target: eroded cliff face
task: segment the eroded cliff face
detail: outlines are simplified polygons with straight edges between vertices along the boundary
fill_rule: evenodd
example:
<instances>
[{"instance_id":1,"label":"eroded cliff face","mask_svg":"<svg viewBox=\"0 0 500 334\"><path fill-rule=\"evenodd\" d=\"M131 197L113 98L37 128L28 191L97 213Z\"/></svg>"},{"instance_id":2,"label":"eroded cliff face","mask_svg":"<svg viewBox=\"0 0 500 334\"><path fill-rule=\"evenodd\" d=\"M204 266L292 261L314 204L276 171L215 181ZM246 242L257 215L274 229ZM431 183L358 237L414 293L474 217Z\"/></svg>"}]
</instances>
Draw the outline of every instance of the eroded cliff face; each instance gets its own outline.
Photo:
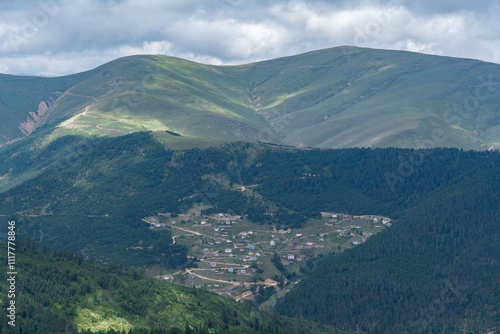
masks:
<instances>
[{"instance_id":1,"label":"eroded cliff face","mask_svg":"<svg viewBox=\"0 0 500 334\"><path fill-rule=\"evenodd\" d=\"M57 97L56 98L52 97L48 100L39 102L37 111L29 113L25 122L19 124L19 130L25 135L29 135L33 132L38 128L46 124L52 111L57 108L59 103L70 95L71 95L70 90L63 93L59 92L55 93Z\"/></svg>"},{"instance_id":2,"label":"eroded cliff face","mask_svg":"<svg viewBox=\"0 0 500 334\"><path fill-rule=\"evenodd\" d=\"M30 134L39 127L44 125L47 121L51 110L51 108L54 104L54 100L52 98L48 101L41 101L38 106L37 112L30 112L27 118L26 122L20 123L19 129L25 136Z\"/></svg>"}]
</instances>

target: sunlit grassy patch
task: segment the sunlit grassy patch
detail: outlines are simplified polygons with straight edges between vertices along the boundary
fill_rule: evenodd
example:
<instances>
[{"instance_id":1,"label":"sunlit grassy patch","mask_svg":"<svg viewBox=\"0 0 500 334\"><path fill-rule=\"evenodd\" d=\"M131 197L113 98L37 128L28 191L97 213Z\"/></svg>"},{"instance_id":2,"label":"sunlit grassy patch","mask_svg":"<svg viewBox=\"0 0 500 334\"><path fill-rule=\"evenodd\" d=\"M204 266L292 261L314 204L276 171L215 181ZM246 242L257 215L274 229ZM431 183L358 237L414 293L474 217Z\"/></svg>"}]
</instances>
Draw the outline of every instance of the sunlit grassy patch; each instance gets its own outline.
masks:
<instances>
[{"instance_id":1,"label":"sunlit grassy patch","mask_svg":"<svg viewBox=\"0 0 500 334\"><path fill-rule=\"evenodd\" d=\"M107 310L103 308L97 308L96 310L84 309L79 308L77 311L77 316L75 322L79 330L103 331L107 331L112 329L116 331L128 331L134 327L125 319L114 315L107 315Z\"/></svg>"}]
</instances>

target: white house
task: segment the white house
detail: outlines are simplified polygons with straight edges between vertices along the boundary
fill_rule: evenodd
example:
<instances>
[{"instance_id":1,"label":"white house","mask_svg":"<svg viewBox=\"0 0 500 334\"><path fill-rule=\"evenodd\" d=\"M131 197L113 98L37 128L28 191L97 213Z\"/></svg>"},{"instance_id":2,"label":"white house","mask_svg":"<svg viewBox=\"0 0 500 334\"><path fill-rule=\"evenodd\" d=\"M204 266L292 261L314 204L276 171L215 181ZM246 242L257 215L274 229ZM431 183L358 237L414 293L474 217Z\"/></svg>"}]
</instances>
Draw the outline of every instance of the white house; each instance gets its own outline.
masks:
<instances>
[{"instance_id":1,"label":"white house","mask_svg":"<svg viewBox=\"0 0 500 334\"><path fill-rule=\"evenodd\" d=\"M225 253L232 253L232 249L228 248L226 250L225 248Z\"/></svg>"},{"instance_id":2,"label":"white house","mask_svg":"<svg viewBox=\"0 0 500 334\"><path fill-rule=\"evenodd\" d=\"M275 241L273 240L271 240L270 243L271 246L275 246Z\"/></svg>"}]
</instances>

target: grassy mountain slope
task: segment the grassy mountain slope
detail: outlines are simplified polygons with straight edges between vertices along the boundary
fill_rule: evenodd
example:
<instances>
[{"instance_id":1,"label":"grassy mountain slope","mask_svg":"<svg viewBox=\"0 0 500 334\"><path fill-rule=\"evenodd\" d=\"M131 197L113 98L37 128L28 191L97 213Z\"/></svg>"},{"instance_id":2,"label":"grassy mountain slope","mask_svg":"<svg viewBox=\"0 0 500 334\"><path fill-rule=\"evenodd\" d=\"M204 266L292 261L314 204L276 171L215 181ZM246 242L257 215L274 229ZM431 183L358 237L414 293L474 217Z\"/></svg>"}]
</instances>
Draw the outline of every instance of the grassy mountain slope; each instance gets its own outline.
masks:
<instances>
[{"instance_id":1,"label":"grassy mountain slope","mask_svg":"<svg viewBox=\"0 0 500 334\"><path fill-rule=\"evenodd\" d=\"M328 148L361 146L376 147L419 147L417 140L432 138L432 130L442 130L446 137L440 142L435 142L435 146L448 146L468 148L489 148L488 143L496 146L499 116L497 106L499 95L494 79L478 92L483 101L474 100L476 91L490 74L497 79L499 72L498 65L469 60L423 55L414 53L351 48L337 48L281 59L271 62L274 74L252 91L255 96L262 96L259 113L275 113L273 121L277 123L279 134L289 143ZM469 112L464 109L477 102L473 111ZM487 137L491 132L496 139ZM267 66L270 62L259 65Z\"/></svg>"},{"instance_id":2,"label":"grassy mountain slope","mask_svg":"<svg viewBox=\"0 0 500 334\"><path fill-rule=\"evenodd\" d=\"M6 322L10 320L5 316L0 325L1 333L78 333L84 331L92 332L114 330L141 334L140 329L152 330L159 329L156 333L183 333L189 328L191 333L341 333L333 328L266 313L223 297L201 290L184 288L143 276L141 272L134 269L126 271L115 265L103 267L84 260L82 256L68 251L51 251L46 247L38 249L29 241L19 242L16 251L17 260L16 299L7 297L9 289L5 278L0 285L0 297L2 305L6 308L11 299L16 301L16 327L11 327ZM0 257L5 264L7 260L7 244L1 243ZM174 327L180 330L174 332Z\"/></svg>"},{"instance_id":3,"label":"grassy mountain slope","mask_svg":"<svg viewBox=\"0 0 500 334\"><path fill-rule=\"evenodd\" d=\"M433 56L397 51L388 51L348 47L340 47L240 66L209 66L167 56L138 56L122 58L80 74L51 79L3 76L0 81L0 115L2 121L0 145L20 137L45 124L55 122L60 125L45 139L51 141L60 136L71 134L118 136L132 132L148 130L171 130L186 136L202 138L235 139L327 148L354 147L412 147L431 146L446 146L473 149L498 148L500 141L500 114L498 110L500 65L473 60Z\"/></svg>"}]
</instances>

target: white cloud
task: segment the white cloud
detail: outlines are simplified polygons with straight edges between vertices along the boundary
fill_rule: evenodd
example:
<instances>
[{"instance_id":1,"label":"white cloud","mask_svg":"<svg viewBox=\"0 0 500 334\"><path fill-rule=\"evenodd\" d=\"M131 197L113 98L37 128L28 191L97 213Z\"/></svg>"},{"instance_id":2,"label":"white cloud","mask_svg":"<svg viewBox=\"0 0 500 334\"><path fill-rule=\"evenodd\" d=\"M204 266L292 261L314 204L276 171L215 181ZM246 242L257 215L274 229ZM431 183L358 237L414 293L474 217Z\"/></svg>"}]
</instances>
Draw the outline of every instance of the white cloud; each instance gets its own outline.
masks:
<instances>
[{"instance_id":1,"label":"white cloud","mask_svg":"<svg viewBox=\"0 0 500 334\"><path fill-rule=\"evenodd\" d=\"M417 3L409 0L360 0L356 1L286 0L269 1L217 0L198 1L192 0L100 0L49 0L42 2L28 0L0 5L0 71L15 74L55 75L72 73L92 68L115 58L135 54L167 54L196 61L217 64L237 64L290 55L313 50L343 45L354 45L378 48L397 49L500 62L500 26L496 23L500 10L493 0L482 0L475 6L471 2L443 0L438 3L428 0L423 0ZM48 2L52 7L42 5Z\"/></svg>"}]
</instances>

